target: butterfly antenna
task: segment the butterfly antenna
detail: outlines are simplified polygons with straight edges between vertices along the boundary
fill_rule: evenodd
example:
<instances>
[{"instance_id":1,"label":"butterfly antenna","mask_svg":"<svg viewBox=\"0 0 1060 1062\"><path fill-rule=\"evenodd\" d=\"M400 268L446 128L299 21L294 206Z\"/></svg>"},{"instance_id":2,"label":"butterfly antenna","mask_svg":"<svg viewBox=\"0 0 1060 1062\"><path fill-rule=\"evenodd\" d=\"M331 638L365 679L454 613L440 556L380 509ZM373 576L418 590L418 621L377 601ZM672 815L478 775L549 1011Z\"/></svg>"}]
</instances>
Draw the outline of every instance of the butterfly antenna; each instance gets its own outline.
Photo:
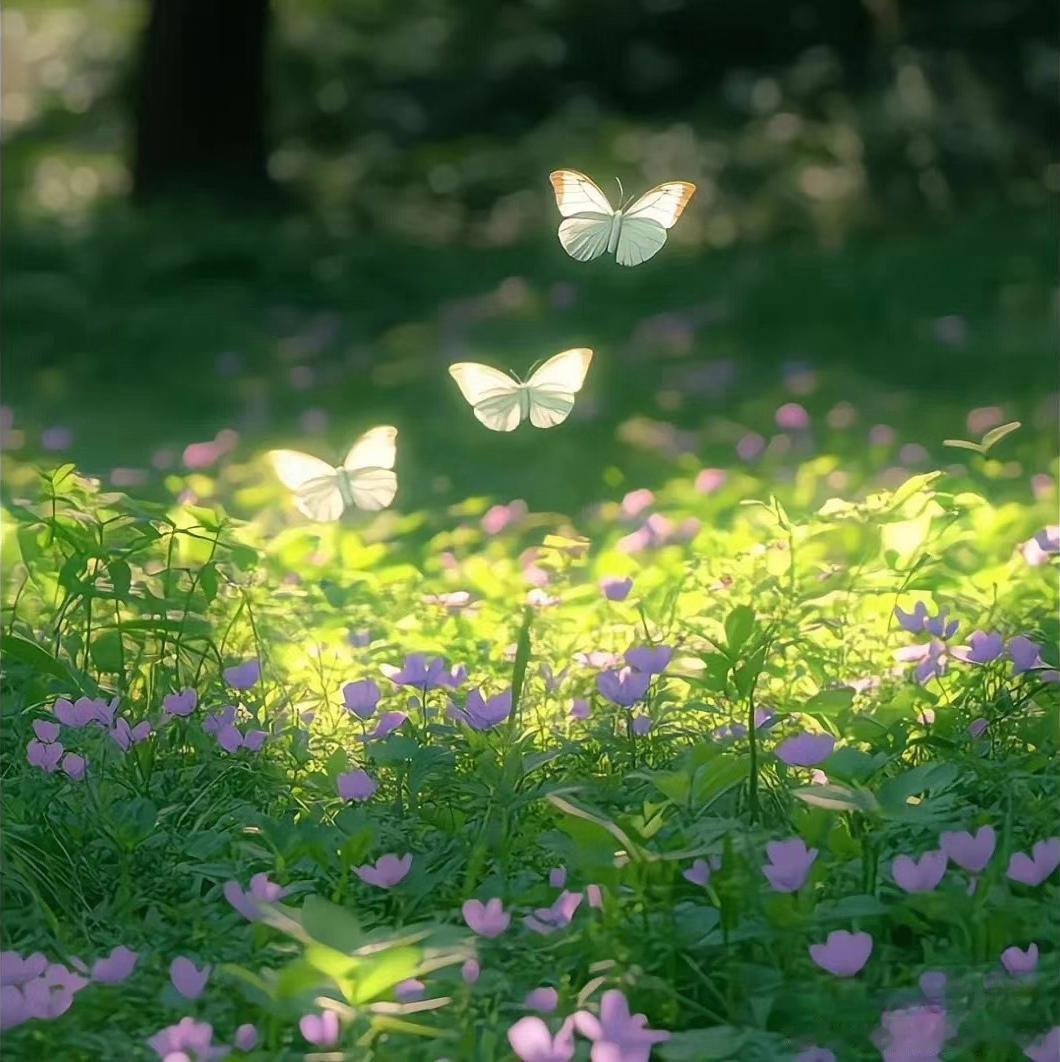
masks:
<instances>
[{"instance_id":1,"label":"butterfly antenna","mask_svg":"<svg viewBox=\"0 0 1060 1062\"><path fill-rule=\"evenodd\" d=\"M616 175L615 180L618 185L619 189L619 202L623 202L624 198L624 191L621 180Z\"/></svg>"}]
</instances>

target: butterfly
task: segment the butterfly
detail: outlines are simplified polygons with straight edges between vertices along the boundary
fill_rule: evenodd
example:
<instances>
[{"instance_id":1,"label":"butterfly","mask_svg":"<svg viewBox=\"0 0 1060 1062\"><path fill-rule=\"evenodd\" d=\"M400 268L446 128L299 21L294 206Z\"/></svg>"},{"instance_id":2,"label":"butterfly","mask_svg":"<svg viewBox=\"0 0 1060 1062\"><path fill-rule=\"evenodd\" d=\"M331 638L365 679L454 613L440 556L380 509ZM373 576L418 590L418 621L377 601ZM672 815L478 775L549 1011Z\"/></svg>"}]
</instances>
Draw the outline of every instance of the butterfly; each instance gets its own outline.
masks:
<instances>
[{"instance_id":1,"label":"butterfly","mask_svg":"<svg viewBox=\"0 0 1060 1062\"><path fill-rule=\"evenodd\" d=\"M312 520L323 522L339 520L346 508L353 506L365 510L375 511L388 507L396 494L397 482L393 467L395 462L397 429L391 426L379 426L367 431L354 443L340 467L335 468L317 457L291 450L272 450L267 456L279 480L293 492L295 505L303 515Z\"/></svg>"},{"instance_id":2,"label":"butterfly","mask_svg":"<svg viewBox=\"0 0 1060 1062\"><path fill-rule=\"evenodd\" d=\"M695 191L695 184L681 181L663 183L651 189L629 205L615 211L602 190L586 175L574 170L558 170L550 174L558 208L565 220L561 222L558 233L561 244L570 256L580 261L589 261L607 253L614 253L619 264L626 266L639 265L654 256L666 242L666 233L678 220Z\"/></svg>"},{"instance_id":3,"label":"butterfly","mask_svg":"<svg viewBox=\"0 0 1060 1062\"><path fill-rule=\"evenodd\" d=\"M464 362L451 365L449 371L480 422L494 431L512 431L527 417L534 427L547 428L563 423L573 409L575 396L581 389L593 355L592 349L574 348L555 355L543 363L525 382L491 367L476 363Z\"/></svg>"}]
</instances>

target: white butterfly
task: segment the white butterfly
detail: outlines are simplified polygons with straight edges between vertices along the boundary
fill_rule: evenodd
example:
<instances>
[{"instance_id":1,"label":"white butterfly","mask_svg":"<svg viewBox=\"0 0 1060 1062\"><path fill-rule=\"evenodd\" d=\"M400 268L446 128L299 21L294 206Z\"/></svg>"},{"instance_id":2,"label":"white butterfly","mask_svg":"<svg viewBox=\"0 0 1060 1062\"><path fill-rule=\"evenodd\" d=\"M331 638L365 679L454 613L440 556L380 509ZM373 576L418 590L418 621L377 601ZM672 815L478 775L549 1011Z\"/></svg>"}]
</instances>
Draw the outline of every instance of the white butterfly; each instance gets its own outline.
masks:
<instances>
[{"instance_id":1,"label":"white butterfly","mask_svg":"<svg viewBox=\"0 0 1060 1062\"><path fill-rule=\"evenodd\" d=\"M395 462L397 429L391 426L379 426L368 431L353 444L341 467L335 468L317 457L291 450L273 450L267 455L278 477L284 485L293 491L295 504L301 513L312 520L324 522L338 520L347 507L353 506L365 510L375 511L388 507L396 494L397 482L393 467Z\"/></svg>"},{"instance_id":2,"label":"white butterfly","mask_svg":"<svg viewBox=\"0 0 1060 1062\"><path fill-rule=\"evenodd\" d=\"M592 349L574 348L557 354L547 360L524 382L491 367L476 363L464 362L451 365L449 371L480 422L494 431L512 431L527 417L534 427L547 428L563 423L573 409L576 394L580 391L593 355Z\"/></svg>"},{"instance_id":3,"label":"white butterfly","mask_svg":"<svg viewBox=\"0 0 1060 1062\"><path fill-rule=\"evenodd\" d=\"M678 220L696 189L692 183L680 181L660 184L623 209L615 210L602 190L586 175L574 170L557 170L549 175L563 220L558 231L560 242L569 255L580 261L589 261L607 253L614 253L620 265L635 266L653 257L666 242L666 233Z\"/></svg>"}]
</instances>

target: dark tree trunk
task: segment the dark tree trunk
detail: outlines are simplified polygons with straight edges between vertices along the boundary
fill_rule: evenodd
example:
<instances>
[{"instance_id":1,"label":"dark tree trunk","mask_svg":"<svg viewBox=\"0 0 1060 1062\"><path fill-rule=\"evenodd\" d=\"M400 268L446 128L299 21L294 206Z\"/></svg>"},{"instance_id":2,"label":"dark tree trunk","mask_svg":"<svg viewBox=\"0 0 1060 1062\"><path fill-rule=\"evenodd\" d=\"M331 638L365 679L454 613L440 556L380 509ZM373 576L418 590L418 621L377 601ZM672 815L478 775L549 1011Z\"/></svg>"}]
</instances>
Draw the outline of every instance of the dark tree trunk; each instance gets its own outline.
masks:
<instances>
[{"instance_id":1,"label":"dark tree trunk","mask_svg":"<svg viewBox=\"0 0 1060 1062\"><path fill-rule=\"evenodd\" d=\"M264 64L269 0L151 0L150 15L142 46L137 90L134 191L141 201L172 192L231 197L255 196L267 190L265 118Z\"/></svg>"}]
</instances>

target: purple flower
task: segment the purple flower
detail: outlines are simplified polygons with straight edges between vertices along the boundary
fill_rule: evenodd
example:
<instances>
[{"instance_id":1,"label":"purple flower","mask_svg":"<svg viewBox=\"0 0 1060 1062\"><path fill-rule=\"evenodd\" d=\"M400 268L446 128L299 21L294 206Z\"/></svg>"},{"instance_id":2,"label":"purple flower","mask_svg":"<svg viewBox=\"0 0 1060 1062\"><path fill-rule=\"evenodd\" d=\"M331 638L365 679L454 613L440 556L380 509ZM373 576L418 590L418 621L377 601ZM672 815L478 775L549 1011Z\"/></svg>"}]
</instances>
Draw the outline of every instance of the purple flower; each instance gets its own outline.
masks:
<instances>
[{"instance_id":1,"label":"purple flower","mask_svg":"<svg viewBox=\"0 0 1060 1062\"><path fill-rule=\"evenodd\" d=\"M1010 879L1031 886L1037 886L1047 879L1060 865L1060 836L1034 843L1030 857L1022 852L1013 854L1010 859L1006 873Z\"/></svg>"},{"instance_id":2,"label":"purple flower","mask_svg":"<svg viewBox=\"0 0 1060 1062\"><path fill-rule=\"evenodd\" d=\"M1001 656L1004 648L1004 640L1000 634L976 630L969 637L969 644L965 646L956 646L952 648L951 655L958 659L968 663L985 664L992 662Z\"/></svg>"},{"instance_id":3,"label":"purple flower","mask_svg":"<svg viewBox=\"0 0 1060 1062\"><path fill-rule=\"evenodd\" d=\"M918 979L918 986L923 994L928 1000L937 1001L944 997L947 980L945 973L936 969L923 972Z\"/></svg>"},{"instance_id":4,"label":"purple flower","mask_svg":"<svg viewBox=\"0 0 1060 1062\"><path fill-rule=\"evenodd\" d=\"M207 733L216 734L223 728L234 724L236 716L236 708L232 704L221 707L220 712L210 713L202 724L203 731Z\"/></svg>"},{"instance_id":5,"label":"purple flower","mask_svg":"<svg viewBox=\"0 0 1060 1062\"><path fill-rule=\"evenodd\" d=\"M557 866L549 870L548 879L549 885L554 888L563 889L567 880L567 869L563 866Z\"/></svg>"},{"instance_id":6,"label":"purple flower","mask_svg":"<svg viewBox=\"0 0 1060 1062\"><path fill-rule=\"evenodd\" d=\"M363 801L369 799L378 790L378 783L362 770L339 773L337 777L337 790L340 797L344 800L350 800Z\"/></svg>"},{"instance_id":7,"label":"purple flower","mask_svg":"<svg viewBox=\"0 0 1060 1062\"><path fill-rule=\"evenodd\" d=\"M131 727L126 718L123 716L118 718L110 732L110 736L123 751L127 751L134 745L138 744L147 739L153 730L149 721L145 720Z\"/></svg>"},{"instance_id":8,"label":"purple flower","mask_svg":"<svg viewBox=\"0 0 1060 1062\"><path fill-rule=\"evenodd\" d=\"M572 1020L568 1018L553 1037L546 1023L540 1017L528 1016L517 1021L508 1029L507 1036L510 1045L517 1058L524 1062L569 1062L574 1057L573 1026Z\"/></svg>"},{"instance_id":9,"label":"purple flower","mask_svg":"<svg viewBox=\"0 0 1060 1062\"><path fill-rule=\"evenodd\" d=\"M629 667L624 667L618 670L602 671L597 677L597 688L609 700L618 706L629 707L642 699L646 695L651 679L651 674L636 671Z\"/></svg>"},{"instance_id":10,"label":"purple flower","mask_svg":"<svg viewBox=\"0 0 1060 1062\"><path fill-rule=\"evenodd\" d=\"M836 930L829 934L824 944L812 944L809 949L811 958L816 965L836 976L849 977L856 975L865 965L872 951L873 945L872 937L866 932L853 933L843 930Z\"/></svg>"},{"instance_id":11,"label":"purple flower","mask_svg":"<svg viewBox=\"0 0 1060 1062\"><path fill-rule=\"evenodd\" d=\"M401 711L386 712L380 717L374 730L366 734L357 736L357 740L364 742L382 740L401 727L407 720L407 715Z\"/></svg>"},{"instance_id":12,"label":"purple flower","mask_svg":"<svg viewBox=\"0 0 1060 1062\"><path fill-rule=\"evenodd\" d=\"M974 835L967 831L948 831L941 834L939 840L940 849L949 860L966 870L975 873L981 872L993 856L996 844L996 833L992 826L983 826Z\"/></svg>"},{"instance_id":13,"label":"purple flower","mask_svg":"<svg viewBox=\"0 0 1060 1062\"><path fill-rule=\"evenodd\" d=\"M767 844L766 849L769 863L760 868L776 892L794 892L802 887L819 852L816 848L808 848L801 838L796 837L786 841L774 841Z\"/></svg>"},{"instance_id":14,"label":"purple flower","mask_svg":"<svg viewBox=\"0 0 1060 1062\"><path fill-rule=\"evenodd\" d=\"M99 722L109 726L114 710L117 706L117 698L112 702L113 708L108 708L106 702L93 700L87 697L82 697L73 703L64 698L58 699L53 706L53 712L62 724L74 728L81 728L93 722Z\"/></svg>"},{"instance_id":15,"label":"purple flower","mask_svg":"<svg viewBox=\"0 0 1060 1062\"><path fill-rule=\"evenodd\" d=\"M488 730L498 725L508 718L512 709L512 693L510 689L484 700L479 690L472 690L468 695L465 709L461 709L451 702L449 711L453 718L463 722L475 730L482 731Z\"/></svg>"},{"instance_id":16,"label":"purple flower","mask_svg":"<svg viewBox=\"0 0 1060 1062\"><path fill-rule=\"evenodd\" d=\"M775 755L788 766L807 767L815 766L828 758L834 750L835 738L827 734L816 734L805 732L781 743L775 750Z\"/></svg>"},{"instance_id":17,"label":"purple flower","mask_svg":"<svg viewBox=\"0 0 1060 1062\"><path fill-rule=\"evenodd\" d=\"M906 612L896 605L893 611L900 626L909 633L921 633L924 629L928 614L926 606L922 601L918 601L911 612Z\"/></svg>"},{"instance_id":18,"label":"purple flower","mask_svg":"<svg viewBox=\"0 0 1060 1062\"><path fill-rule=\"evenodd\" d=\"M524 999L524 1006L545 1014L552 1014L558 1006L559 996L556 988L541 986L531 991Z\"/></svg>"},{"instance_id":19,"label":"purple flower","mask_svg":"<svg viewBox=\"0 0 1060 1062\"><path fill-rule=\"evenodd\" d=\"M1039 1040L1027 1045L1023 1054L1033 1062L1055 1062L1060 1056L1060 1026L1055 1026Z\"/></svg>"},{"instance_id":20,"label":"purple flower","mask_svg":"<svg viewBox=\"0 0 1060 1062\"><path fill-rule=\"evenodd\" d=\"M245 892L236 880L228 880L223 887L224 896L231 906L250 921L260 921L265 913L259 904L275 902L284 897L288 890L270 880L265 873L256 873L250 880L250 888Z\"/></svg>"},{"instance_id":21,"label":"purple flower","mask_svg":"<svg viewBox=\"0 0 1060 1062\"><path fill-rule=\"evenodd\" d=\"M672 659L674 650L670 647L663 646L655 647L637 647L626 650L625 659L628 665L636 671L650 675L662 674Z\"/></svg>"},{"instance_id":22,"label":"purple flower","mask_svg":"<svg viewBox=\"0 0 1060 1062\"><path fill-rule=\"evenodd\" d=\"M228 1053L226 1048L212 1045L213 1029L209 1023L199 1022L189 1016L184 1018L178 1023L161 1030L148 1040L148 1044L164 1062L205 1062L209 1060L222 1058Z\"/></svg>"},{"instance_id":23,"label":"purple flower","mask_svg":"<svg viewBox=\"0 0 1060 1062\"><path fill-rule=\"evenodd\" d=\"M924 620L924 629L935 637L944 640L953 636L959 625L958 620L947 621L947 610L940 608L937 616Z\"/></svg>"},{"instance_id":24,"label":"purple flower","mask_svg":"<svg viewBox=\"0 0 1060 1062\"><path fill-rule=\"evenodd\" d=\"M590 908L601 910L603 907L603 895L601 887L596 884L591 883L586 886L585 892L586 898Z\"/></svg>"},{"instance_id":25,"label":"purple flower","mask_svg":"<svg viewBox=\"0 0 1060 1062\"><path fill-rule=\"evenodd\" d=\"M396 854L389 853L382 856L375 865L364 865L354 868L354 873L364 882L387 890L397 884L406 877L411 868L413 858L411 853L399 858Z\"/></svg>"},{"instance_id":26,"label":"purple flower","mask_svg":"<svg viewBox=\"0 0 1060 1062\"><path fill-rule=\"evenodd\" d=\"M1008 647L1009 654L1013 662L1012 672L1014 676L1045 667L1038 644L1023 636L1016 636L1009 640ZM1035 677L1048 682L1057 681L1060 677L1060 673L1053 670L1043 672Z\"/></svg>"},{"instance_id":27,"label":"purple flower","mask_svg":"<svg viewBox=\"0 0 1060 1062\"><path fill-rule=\"evenodd\" d=\"M633 579L629 577L623 579L610 577L602 580L600 584L601 591L606 599L618 602L623 601L627 598L633 587Z\"/></svg>"},{"instance_id":28,"label":"purple flower","mask_svg":"<svg viewBox=\"0 0 1060 1062\"><path fill-rule=\"evenodd\" d=\"M1025 951L1015 946L1010 946L1001 953L1001 962L1007 972L1013 977L1029 975L1034 972L1037 966L1039 957L1039 950L1036 943L1031 943Z\"/></svg>"},{"instance_id":29,"label":"purple flower","mask_svg":"<svg viewBox=\"0 0 1060 1062\"><path fill-rule=\"evenodd\" d=\"M463 981L467 984L474 984L479 978L481 971L481 967L477 960L472 958L465 961L461 968L461 976Z\"/></svg>"},{"instance_id":30,"label":"purple flower","mask_svg":"<svg viewBox=\"0 0 1060 1062\"><path fill-rule=\"evenodd\" d=\"M173 960L170 966L170 980L173 986L179 994L188 999L196 999L202 994L210 975L212 968L210 964L205 964L201 969L197 968L191 960L184 956L179 956Z\"/></svg>"},{"instance_id":31,"label":"purple flower","mask_svg":"<svg viewBox=\"0 0 1060 1062\"><path fill-rule=\"evenodd\" d=\"M636 715L631 718L630 723L631 730L634 736L640 737L645 736L651 731L653 725L652 721L648 716L640 715Z\"/></svg>"},{"instance_id":32,"label":"purple flower","mask_svg":"<svg viewBox=\"0 0 1060 1062\"><path fill-rule=\"evenodd\" d=\"M163 712L169 715L183 717L190 715L195 709L198 703L198 694L193 688L185 688L182 692L166 695L163 699Z\"/></svg>"},{"instance_id":33,"label":"purple flower","mask_svg":"<svg viewBox=\"0 0 1060 1062\"><path fill-rule=\"evenodd\" d=\"M41 742L47 744L57 742L60 731L58 724L45 720L38 719L33 722L32 727L37 738Z\"/></svg>"},{"instance_id":34,"label":"purple flower","mask_svg":"<svg viewBox=\"0 0 1060 1062\"><path fill-rule=\"evenodd\" d=\"M258 660L253 659L241 664L225 669L223 675L225 681L233 690L242 691L252 688L261 678L261 668Z\"/></svg>"},{"instance_id":35,"label":"purple flower","mask_svg":"<svg viewBox=\"0 0 1060 1062\"><path fill-rule=\"evenodd\" d=\"M233 724L227 724L221 726L216 732L216 739L218 743L226 752L233 754L244 748L255 753L260 750L267 736L264 730L248 730L245 735Z\"/></svg>"},{"instance_id":36,"label":"purple flower","mask_svg":"<svg viewBox=\"0 0 1060 1062\"><path fill-rule=\"evenodd\" d=\"M811 1046L801 1051L794 1057L793 1062L836 1062L836 1055L829 1049L816 1046Z\"/></svg>"},{"instance_id":37,"label":"purple flower","mask_svg":"<svg viewBox=\"0 0 1060 1062\"><path fill-rule=\"evenodd\" d=\"M254 1049L258 1041L258 1032L255 1026L249 1023L245 1023L237 1027L234 1033L233 1040L235 1047L241 1051L248 1052Z\"/></svg>"},{"instance_id":38,"label":"purple flower","mask_svg":"<svg viewBox=\"0 0 1060 1062\"><path fill-rule=\"evenodd\" d=\"M32 766L37 767L48 773L53 773L57 770L64 751L62 744L57 742L51 743L43 743L37 740L31 740L27 745L27 762Z\"/></svg>"},{"instance_id":39,"label":"purple flower","mask_svg":"<svg viewBox=\"0 0 1060 1062\"><path fill-rule=\"evenodd\" d=\"M336 1012L328 1010L324 1012L307 1014L301 1017L299 1021L299 1028L304 1040L319 1047L332 1047L338 1042L340 1030L339 1018Z\"/></svg>"},{"instance_id":40,"label":"purple flower","mask_svg":"<svg viewBox=\"0 0 1060 1062\"><path fill-rule=\"evenodd\" d=\"M534 914L524 917L524 924L530 929L542 935L547 935L570 924L583 898L582 894L564 891L550 907L535 909Z\"/></svg>"},{"instance_id":41,"label":"purple flower","mask_svg":"<svg viewBox=\"0 0 1060 1062\"><path fill-rule=\"evenodd\" d=\"M504 910L502 902L499 898L492 898L484 904L480 901L471 899L463 904L462 911L465 922L474 933L490 939L497 937L507 929L511 920L511 915Z\"/></svg>"},{"instance_id":42,"label":"purple flower","mask_svg":"<svg viewBox=\"0 0 1060 1062\"><path fill-rule=\"evenodd\" d=\"M968 733L973 739L977 739L985 733L989 725L989 721L985 718L981 717L973 721L968 727Z\"/></svg>"},{"instance_id":43,"label":"purple flower","mask_svg":"<svg viewBox=\"0 0 1060 1062\"><path fill-rule=\"evenodd\" d=\"M600 1062L607 1060L618 1062L647 1062L653 1045L669 1039L669 1032L647 1028L647 1017L642 1014L631 1014L626 998L621 991L612 989L604 993L601 998L599 1018L582 1009L573 1015L574 1025L582 1035L594 1042L592 1057Z\"/></svg>"},{"instance_id":44,"label":"purple flower","mask_svg":"<svg viewBox=\"0 0 1060 1062\"><path fill-rule=\"evenodd\" d=\"M546 662L541 664L539 669L539 673L544 682L547 692L554 693L560 688L569 671L569 667L565 667L557 673L553 672L551 665Z\"/></svg>"},{"instance_id":45,"label":"purple flower","mask_svg":"<svg viewBox=\"0 0 1060 1062\"><path fill-rule=\"evenodd\" d=\"M704 887L709 883L712 872L719 867L714 864L714 856L710 862L700 859L696 859L689 868L682 872L682 876L692 884Z\"/></svg>"},{"instance_id":46,"label":"purple flower","mask_svg":"<svg viewBox=\"0 0 1060 1062\"><path fill-rule=\"evenodd\" d=\"M892 876L897 884L905 891L911 893L929 892L934 890L942 880L947 866L947 856L943 850L933 850L924 853L918 861L907 855L900 855L892 861Z\"/></svg>"},{"instance_id":47,"label":"purple flower","mask_svg":"<svg viewBox=\"0 0 1060 1062\"><path fill-rule=\"evenodd\" d=\"M401 1003L414 1002L423 998L426 992L425 983L413 977L400 982L393 987L396 1000Z\"/></svg>"},{"instance_id":48,"label":"purple flower","mask_svg":"<svg viewBox=\"0 0 1060 1062\"><path fill-rule=\"evenodd\" d=\"M573 719L580 720L584 720L589 718L591 714L591 709L587 700L583 698L575 698L572 702L570 714Z\"/></svg>"},{"instance_id":49,"label":"purple flower","mask_svg":"<svg viewBox=\"0 0 1060 1062\"><path fill-rule=\"evenodd\" d=\"M948 664L947 648L944 643L933 638L930 642L908 646L897 650L895 654L896 659L904 663L918 663L913 673L916 680L922 684L927 682L931 677L940 677L946 672Z\"/></svg>"},{"instance_id":50,"label":"purple flower","mask_svg":"<svg viewBox=\"0 0 1060 1062\"><path fill-rule=\"evenodd\" d=\"M90 975L93 981L106 984L114 984L123 982L130 976L138 960L138 954L123 946L119 946L112 949L108 956L98 959L92 965Z\"/></svg>"},{"instance_id":51,"label":"purple flower","mask_svg":"<svg viewBox=\"0 0 1060 1062\"><path fill-rule=\"evenodd\" d=\"M1029 565L1038 566L1047 563L1050 556L1060 553L1060 525L1050 525L1040 531L1028 541L1022 545L1021 550L1025 559Z\"/></svg>"},{"instance_id":52,"label":"purple flower","mask_svg":"<svg viewBox=\"0 0 1060 1062\"><path fill-rule=\"evenodd\" d=\"M363 679L347 683L342 688L343 700L345 708L362 719L368 719L374 713L381 695L380 687L371 679Z\"/></svg>"},{"instance_id":53,"label":"purple flower","mask_svg":"<svg viewBox=\"0 0 1060 1062\"><path fill-rule=\"evenodd\" d=\"M790 402L782 405L775 411L775 421L778 427L784 430L803 430L809 427L810 419L808 412L800 403Z\"/></svg>"},{"instance_id":54,"label":"purple flower","mask_svg":"<svg viewBox=\"0 0 1060 1062\"><path fill-rule=\"evenodd\" d=\"M0 953L0 985L14 984L18 985L37 978L43 974L48 965L46 956L38 952L24 958L21 954L15 951L7 950Z\"/></svg>"},{"instance_id":55,"label":"purple flower","mask_svg":"<svg viewBox=\"0 0 1060 1062\"><path fill-rule=\"evenodd\" d=\"M953 1030L945 1008L921 1004L893 1011L885 1011L881 1016L881 1025L874 1033L872 1039L881 1052L884 1062L936 1062L947 1040L953 1036Z\"/></svg>"},{"instance_id":56,"label":"purple flower","mask_svg":"<svg viewBox=\"0 0 1060 1062\"><path fill-rule=\"evenodd\" d=\"M452 677L446 674L445 661L437 657L428 660L423 654L413 653L406 656L403 665L400 669L390 665L382 665L381 672L395 684L415 687L425 691L448 685L447 679Z\"/></svg>"}]
</instances>

